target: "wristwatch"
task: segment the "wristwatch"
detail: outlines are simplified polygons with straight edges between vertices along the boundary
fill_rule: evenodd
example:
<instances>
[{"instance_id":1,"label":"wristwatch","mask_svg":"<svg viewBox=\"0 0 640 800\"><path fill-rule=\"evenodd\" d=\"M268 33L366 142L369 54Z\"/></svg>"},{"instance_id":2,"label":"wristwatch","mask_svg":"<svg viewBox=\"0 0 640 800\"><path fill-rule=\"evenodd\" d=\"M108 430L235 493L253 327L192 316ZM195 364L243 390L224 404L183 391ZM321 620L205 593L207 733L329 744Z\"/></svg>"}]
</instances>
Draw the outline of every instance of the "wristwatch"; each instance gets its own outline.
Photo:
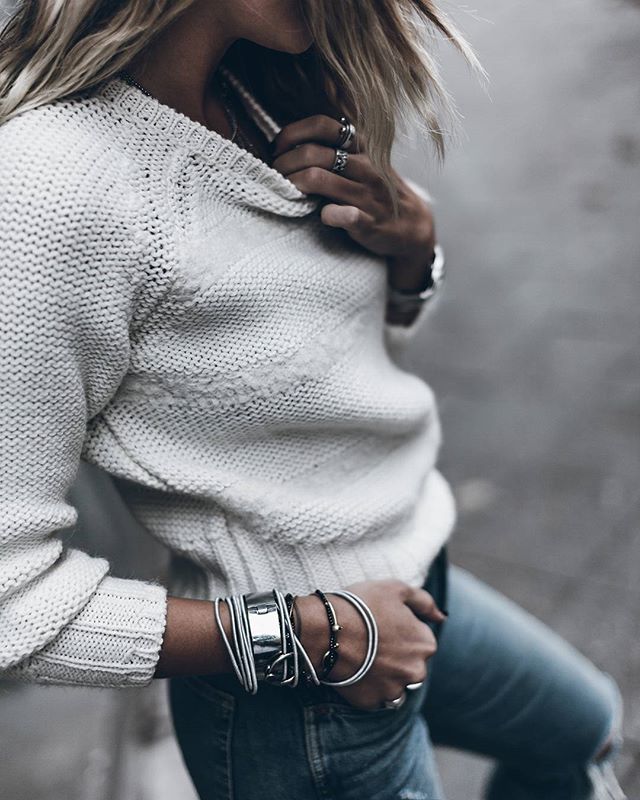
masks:
<instances>
[{"instance_id":1,"label":"wristwatch","mask_svg":"<svg viewBox=\"0 0 640 800\"><path fill-rule=\"evenodd\" d=\"M389 284L387 298L388 304L401 313L414 312L419 309L437 293L444 281L445 273L445 261L444 252L440 244L435 244L433 258L430 268L430 274L426 288L418 292L407 292L392 288Z\"/></svg>"}]
</instances>

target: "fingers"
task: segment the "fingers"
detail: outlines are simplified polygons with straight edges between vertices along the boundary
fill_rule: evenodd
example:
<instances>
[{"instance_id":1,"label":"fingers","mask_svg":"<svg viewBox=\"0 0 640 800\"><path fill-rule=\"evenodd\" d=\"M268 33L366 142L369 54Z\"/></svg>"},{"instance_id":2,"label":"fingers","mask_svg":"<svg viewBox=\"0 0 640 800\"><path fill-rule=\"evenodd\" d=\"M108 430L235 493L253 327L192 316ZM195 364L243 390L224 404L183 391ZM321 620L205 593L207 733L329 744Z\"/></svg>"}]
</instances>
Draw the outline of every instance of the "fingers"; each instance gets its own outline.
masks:
<instances>
[{"instance_id":1,"label":"fingers","mask_svg":"<svg viewBox=\"0 0 640 800\"><path fill-rule=\"evenodd\" d=\"M286 176L310 167L317 166L330 171L334 165L336 151L336 147L328 147L315 142L307 142L281 154L273 160L272 167ZM345 169L339 175L364 183L375 183L378 176L367 157L360 155L349 155Z\"/></svg>"},{"instance_id":2,"label":"fingers","mask_svg":"<svg viewBox=\"0 0 640 800\"><path fill-rule=\"evenodd\" d=\"M326 115L314 115L291 123L280 130L274 140L274 152L275 157L305 142L316 141L326 145L335 147L338 141L341 127L341 123L337 120ZM355 142L356 136L345 149L350 152L358 152Z\"/></svg>"},{"instance_id":3,"label":"fingers","mask_svg":"<svg viewBox=\"0 0 640 800\"><path fill-rule=\"evenodd\" d=\"M307 143L284 153L273 161L272 166L288 178L301 191L307 194L318 194L332 201L357 207L372 219L377 209L375 191L379 183L379 177L367 157L354 155L348 158L346 167L340 174L332 171L335 155L335 150L316 143ZM328 223L341 228L342 224L330 215ZM364 218L352 222L363 222Z\"/></svg>"},{"instance_id":4,"label":"fingers","mask_svg":"<svg viewBox=\"0 0 640 800\"><path fill-rule=\"evenodd\" d=\"M443 622L447 617L437 606L433 597L428 592L421 588L410 587L408 595L405 600L405 603L418 617L425 618L438 622Z\"/></svg>"},{"instance_id":5,"label":"fingers","mask_svg":"<svg viewBox=\"0 0 640 800\"><path fill-rule=\"evenodd\" d=\"M345 229L357 242L379 254L383 252L380 243L370 241L378 219L387 219L388 189L381 174L375 169L367 155L355 152L348 157L344 169L338 173L333 171L336 154L336 146L341 126L339 122L325 115L316 115L293 123L281 130L274 142L274 158L271 166L285 176L303 193L320 196L334 203L322 211L321 218L326 225Z\"/></svg>"},{"instance_id":6,"label":"fingers","mask_svg":"<svg viewBox=\"0 0 640 800\"><path fill-rule=\"evenodd\" d=\"M313 166L293 173L288 176L290 181L301 191L306 194L317 194L335 202L353 205L369 214L375 211L375 202L364 185L318 166Z\"/></svg>"}]
</instances>

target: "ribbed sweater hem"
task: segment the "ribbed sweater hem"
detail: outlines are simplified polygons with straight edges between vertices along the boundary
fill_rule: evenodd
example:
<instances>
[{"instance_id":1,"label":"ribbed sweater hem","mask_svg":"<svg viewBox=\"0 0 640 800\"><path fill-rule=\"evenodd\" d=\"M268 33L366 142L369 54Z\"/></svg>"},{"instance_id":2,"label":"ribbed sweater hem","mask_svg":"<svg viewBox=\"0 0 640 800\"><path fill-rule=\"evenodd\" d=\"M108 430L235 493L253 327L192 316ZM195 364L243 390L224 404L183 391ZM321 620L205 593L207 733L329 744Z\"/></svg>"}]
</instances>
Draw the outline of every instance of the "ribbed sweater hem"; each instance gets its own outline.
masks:
<instances>
[{"instance_id":1,"label":"ribbed sweater hem","mask_svg":"<svg viewBox=\"0 0 640 800\"><path fill-rule=\"evenodd\" d=\"M412 522L395 535L376 536L347 542L342 540L312 545L304 542L293 544L271 540L265 541L238 525L229 525L229 535L212 542L211 569L178 559L171 562L169 591L184 596L210 600L226 594L268 590L274 587L297 594L312 593L316 588L337 589L360 581L396 578L413 585L422 585L432 562L440 549L450 538L456 519L455 503L448 484L437 470L433 469L428 477Z\"/></svg>"}]
</instances>

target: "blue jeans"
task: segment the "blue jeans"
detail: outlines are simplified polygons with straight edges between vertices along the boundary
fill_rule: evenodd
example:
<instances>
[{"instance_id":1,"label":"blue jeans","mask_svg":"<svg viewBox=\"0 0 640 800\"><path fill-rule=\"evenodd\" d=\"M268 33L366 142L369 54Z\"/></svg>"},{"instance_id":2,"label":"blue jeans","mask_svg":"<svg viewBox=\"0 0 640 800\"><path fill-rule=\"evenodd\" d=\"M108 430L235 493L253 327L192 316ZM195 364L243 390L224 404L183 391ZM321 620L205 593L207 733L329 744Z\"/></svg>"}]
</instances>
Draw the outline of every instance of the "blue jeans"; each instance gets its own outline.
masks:
<instances>
[{"instance_id":1,"label":"blue jeans","mask_svg":"<svg viewBox=\"0 0 640 800\"><path fill-rule=\"evenodd\" d=\"M622 705L618 685L549 628L462 568L447 564L445 551L441 552L424 585L450 614L443 626L431 625L438 639L438 650L430 660L427 680L400 708L363 711L351 706L331 687L289 688L263 685L256 696L247 695L233 676L202 676L171 678L168 687L175 731L187 767L202 800L446 800L432 749L439 743L489 756L496 761L483 795L490 800L592 800L624 797L612 771L612 761L620 750ZM594 758L609 739L613 746L606 758Z\"/></svg>"}]
</instances>

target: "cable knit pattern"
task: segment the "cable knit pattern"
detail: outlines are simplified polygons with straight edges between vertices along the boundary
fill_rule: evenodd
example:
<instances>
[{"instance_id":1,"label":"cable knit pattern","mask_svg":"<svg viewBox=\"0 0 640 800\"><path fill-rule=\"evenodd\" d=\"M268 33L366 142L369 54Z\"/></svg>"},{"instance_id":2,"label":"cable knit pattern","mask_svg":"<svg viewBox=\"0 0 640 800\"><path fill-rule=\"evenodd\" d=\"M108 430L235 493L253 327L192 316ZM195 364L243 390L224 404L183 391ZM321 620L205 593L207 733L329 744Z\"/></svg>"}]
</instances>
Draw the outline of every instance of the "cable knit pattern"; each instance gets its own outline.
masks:
<instances>
[{"instance_id":1,"label":"cable knit pattern","mask_svg":"<svg viewBox=\"0 0 640 800\"><path fill-rule=\"evenodd\" d=\"M441 437L433 393L421 379L400 367L397 356L422 319L400 334L384 322L386 280L384 261L354 244L344 232L321 224L319 198L303 194L284 176L232 142L117 79L90 96L29 111L0 127L0 510L0 668L6 676L26 681L120 687L144 685L152 680L166 623L166 593L211 599L222 593L277 587L299 593L391 576L418 583L453 526L454 508L449 488L434 466ZM78 514L66 498L82 458L111 473L135 517L173 552L169 584L112 577L107 561L64 546L54 533L75 523Z\"/></svg>"}]
</instances>

